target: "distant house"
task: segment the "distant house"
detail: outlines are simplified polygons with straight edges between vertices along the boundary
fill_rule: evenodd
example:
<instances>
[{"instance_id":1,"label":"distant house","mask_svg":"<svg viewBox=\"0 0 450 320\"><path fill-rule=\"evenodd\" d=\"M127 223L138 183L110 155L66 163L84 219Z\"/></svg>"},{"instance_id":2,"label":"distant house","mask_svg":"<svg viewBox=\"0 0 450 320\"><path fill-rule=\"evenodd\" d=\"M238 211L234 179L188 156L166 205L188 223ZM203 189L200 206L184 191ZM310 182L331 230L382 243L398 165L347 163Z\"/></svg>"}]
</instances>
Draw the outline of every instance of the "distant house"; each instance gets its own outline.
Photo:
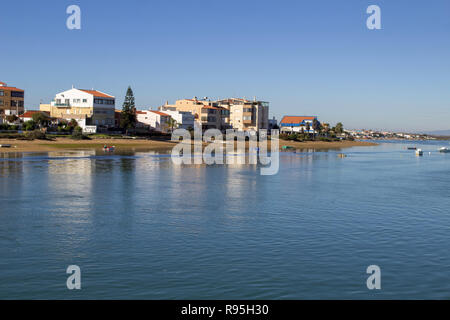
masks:
<instances>
[{"instance_id":1,"label":"distant house","mask_svg":"<svg viewBox=\"0 0 450 320\"><path fill-rule=\"evenodd\" d=\"M171 116L168 114L163 112L151 110L147 110L143 111L139 109L136 113L137 127L149 127L149 128L160 132L167 133L170 128L169 127L168 123Z\"/></svg>"},{"instance_id":2,"label":"distant house","mask_svg":"<svg viewBox=\"0 0 450 320\"><path fill-rule=\"evenodd\" d=\"M31 110L27 111L21 115L20 114L19 118L22 122L26 122L32 120L33 115L36 114L42 114L46 116L46 117L50 119L50 114L49 112L45 112L36 110Z\"/></svg>"},{"instance_id":3,"label":"distant house","mask_svg":"<svg viewBox=\"0 0 450 320\"><path fill-rule=\"evenodd\" d=\"M279 125L281 133L292 133L297 132L295 133L305 132L314 133L313 124L314 120L318 120L316 116L284 116ZM309 124L309 131L306 130Z\"/></svg>"}]
</instances>

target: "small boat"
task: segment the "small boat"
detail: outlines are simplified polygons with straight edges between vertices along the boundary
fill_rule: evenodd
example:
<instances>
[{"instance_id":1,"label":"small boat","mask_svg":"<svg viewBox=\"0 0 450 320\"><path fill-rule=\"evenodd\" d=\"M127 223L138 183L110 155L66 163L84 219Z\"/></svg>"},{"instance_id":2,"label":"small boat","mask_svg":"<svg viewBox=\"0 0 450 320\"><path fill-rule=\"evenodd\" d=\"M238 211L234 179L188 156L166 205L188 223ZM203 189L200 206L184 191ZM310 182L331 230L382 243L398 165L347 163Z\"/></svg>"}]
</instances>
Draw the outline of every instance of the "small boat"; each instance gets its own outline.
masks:
<instances>
[{"instance_id":1,"label":"small boat","mask_svg":"<svg viewBox=\"0 0 450 320\"><path fill-rule=\"evenodd\" d=\"M115 146L106 146L106 144L103 148L103 151L108 152L114 152L115 150Z\"/></svg>"},{"instance_id":2,"label":"small boat","mask_svg":"<svg viewBox=\"0 0 450 320\"><path fill-rule=\"evenodd\" d=\"M415 147L409 147L406 149L411 150L417 150L417 148Z\"/></svg>"},{"instance_id":3,"label":"small boat","mask_svg":"<svg viewBox=\"0 0 450 320\"><path fill-rule=\"evenodd\" d=\"M282 146L282 149L285 150L289 149L293 149L293 147L291 146Z\"/></svg>"},{"instance_id":4,"label":"small boat","mask_svg":"<svg viewBox=\"0 0 450 320\"><path fill-rule=\"evenodd\" d=\"M0 148L11 148L11 145L9 144L0 144Z\"/></svg>"},{"instance_id":5,"label":"small boat","mask_svg":"<svg viewBox=\"0 0 450 320\"><path fill-rule=\"evenodd\" d=\"M439 149L439 152L444 153L450 153L450 148L446 147L443 147Z\"/></svg>"},{"instance_id":6,"label":"small boat","mask_svg":"<svg viewBox=\"0 0 450 320\"><path fill-rule=\"evenodd\" d=\"M415 156L423 156L423 152L422 149L417 149L415 154L417 155Z\"/></svg>"}]
</instances>

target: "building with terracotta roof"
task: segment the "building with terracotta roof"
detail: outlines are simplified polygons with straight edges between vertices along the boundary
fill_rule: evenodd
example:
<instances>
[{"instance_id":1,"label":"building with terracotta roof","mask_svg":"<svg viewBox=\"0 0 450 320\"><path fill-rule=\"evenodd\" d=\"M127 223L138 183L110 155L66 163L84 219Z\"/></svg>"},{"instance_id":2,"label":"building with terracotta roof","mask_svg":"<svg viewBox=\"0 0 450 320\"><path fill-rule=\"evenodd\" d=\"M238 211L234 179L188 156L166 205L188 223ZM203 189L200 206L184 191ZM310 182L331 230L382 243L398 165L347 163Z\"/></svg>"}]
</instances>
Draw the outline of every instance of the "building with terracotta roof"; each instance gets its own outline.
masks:
<instances>
[{"instance_id":1,"label":"building with terracotta roof","mask_svg":"<svg viewBox=\"0 0 450 320\"><path fill-rule=\"evenodd\" d=\"M0 118L3 118L9 115L14 115L18 116L24 112L24 90L15 87L9 86L5 82L0 82Z\"/></svg>"},{"instance_id":2,"label":"building with terracotta roof","mask_svg":"<svg viewBox=\"0 0 450 320\"><path fill-rule=\"evenodd\" d=\"M137 127L146 128L160 132L167 133L171 129L169 123L171 116L168 114L160 111L148 110L137 110L136 113Z\"/></svg>"},{"instance_id":3,"label":"building with terracotta roof","mask_svg":"<svg viewBox=\"0 0 450 320\"><path fill-rule=\"evenodd\" d=\"M74 119L78 121L80 125L106 127L115 127L115 97L106 93L92 89L91 90L74 88L57 94L50 104L41 104L39 110L49 112L51 117L66 119Z\"/></svg>"},{"instance_id":4,"label":"building with terracotta roof","mask_svg":"<svg viewBox=\"0 0 450 320\"><path fill-rule=\"evenodd\" d=\"M30 110L25 112L21 115L19 117L21 120L21 122L24 122L32 120L33 115L41 113L50 119L50 114L49 112L45 112L37 110Z\"/></svg>"},{"instance_id":5,"label":"building with terracotta roof","mask_svg":"<svg viewBox=\"0 0 450 320\"><path fill-rule=\"evenodd\" d=\"M297 132L295 133L304 132L315 133L313 126L314 120L318 120L316 116L284 116L280 122L279 127L280 125L280 132L285 133L292 133Z\"/></svg>"},{"instance_id":6,"label":"building with terracotta roof","mask_svg":"<svg viewBox=\"0 0 450 320\"><path fill-rule=\"evenodd\" d=\"M173 111L188 112L192 114L194 118L194 126L200 127L204 130L209 129L224 129L225 119L229 113L225 108L218 106L216 102L211 101L206 98L202 99L197 99L195 96L194 99L187 99L177 100L172 106L167 103L159 108L162 111Z\"/></svg>"}]
</instances>

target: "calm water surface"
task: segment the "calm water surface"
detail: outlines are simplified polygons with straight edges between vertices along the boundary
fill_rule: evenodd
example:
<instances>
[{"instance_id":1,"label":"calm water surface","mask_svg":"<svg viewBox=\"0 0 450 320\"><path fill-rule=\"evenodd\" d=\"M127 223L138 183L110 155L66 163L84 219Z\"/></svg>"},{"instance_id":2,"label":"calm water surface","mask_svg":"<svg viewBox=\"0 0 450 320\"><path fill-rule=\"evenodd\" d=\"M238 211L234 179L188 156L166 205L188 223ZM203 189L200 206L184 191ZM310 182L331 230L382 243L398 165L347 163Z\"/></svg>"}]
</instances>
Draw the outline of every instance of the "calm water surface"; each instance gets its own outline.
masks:
<instances>
[{"instance_id":1,"label":"calm water surface","mask_svg":"<svg viewBox=\"0 0 450 320\"><path fill-rule=\"evenodd\" d=\"M450 154L440 154L435 151L450 142L408 143L385 143L379 146L346 149L347 158L337 158L338 151L281 154L279 174L272 176L261 176L256 165L179 167L172 164L169 157L148 152L119 155L106 155L89 151L36 154L0 154L0 298L63 299L81 298L194 299L373 299L407 298L434 299L450 298ZM382 291L373 292L366 288L366 267L373 264L380 265L382 272ZM82 290L69 291L66 287L66 267L72 264L80 265L82 272ZM426 154L419 158L404 147L421 144Z\"/></svg>"}]
</instances>

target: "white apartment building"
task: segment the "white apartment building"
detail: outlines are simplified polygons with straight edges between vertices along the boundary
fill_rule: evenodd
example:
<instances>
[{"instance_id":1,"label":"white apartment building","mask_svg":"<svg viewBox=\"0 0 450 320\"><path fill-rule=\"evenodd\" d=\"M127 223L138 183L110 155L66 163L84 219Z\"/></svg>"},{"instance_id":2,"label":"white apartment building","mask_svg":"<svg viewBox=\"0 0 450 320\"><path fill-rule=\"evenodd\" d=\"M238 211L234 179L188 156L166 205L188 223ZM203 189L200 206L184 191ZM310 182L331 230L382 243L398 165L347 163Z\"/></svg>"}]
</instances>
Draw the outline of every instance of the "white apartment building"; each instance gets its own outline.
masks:
<instances>
[{"instance_id":1,"label":"white apartment building","mask_svg":"<svg viewBox=\"0 0 450 320\"><path fill-rule=\"evenodd\" d=\"M72 88L72 89L56 94L55 97L50 104L41 104L40 110L43 111L49 112L51 117L66 119L74 119L87 125L92 125L108 127L114 127L115 105L115 97L111 95L95 90L89 90Z\"/></svg>"},{"instance_id":2,"label":"white apartment building","mask_svg":"<svg viewBox=\"0 0 450 320\"><path fill-rule=\"evenodd\" d=\"M229 110L229 114L228 119L225 120L229 127L239 131L255 131L257 132L261 129L268 129L269 127L268 117L269 109L269 103L264 101L253 101L237 98L226 99L214 102L219 106Z\"/></svg>"},{"instance_id":3,"label":"white apartment building","mask_svg":"<svg viewBox=\"0 0 450 320\"><path fill-rule=\"evenodd\" d=\"M151 110L146 110L142 111L141 110L137 111L136 110L137 127L148 127L153 130L165 133L169 132L170 128L169 123L169 119L172 117L168 114L163 112Z\"/></svg>"}]
</instances>

